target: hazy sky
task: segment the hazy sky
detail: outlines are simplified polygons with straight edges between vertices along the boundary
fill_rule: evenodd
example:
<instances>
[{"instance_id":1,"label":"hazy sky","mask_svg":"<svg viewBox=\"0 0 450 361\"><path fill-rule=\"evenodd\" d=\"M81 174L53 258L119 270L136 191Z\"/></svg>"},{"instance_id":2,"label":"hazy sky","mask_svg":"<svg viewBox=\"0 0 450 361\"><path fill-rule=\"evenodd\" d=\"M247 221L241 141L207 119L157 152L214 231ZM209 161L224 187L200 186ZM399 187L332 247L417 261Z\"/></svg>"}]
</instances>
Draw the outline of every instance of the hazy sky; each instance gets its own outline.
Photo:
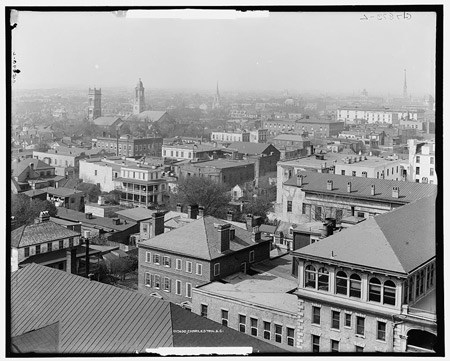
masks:
<instances>
[{"instance_id":1,"label":"hazy sky","mask_svg":"<svg viewBox=\"0 0 450 361\"><path fill-rule=\"evenodd\" d=\"M64 86L97 87L123 86L132 88L140 77L147 89L156 88L215 89L217 79L222 91L261 90L284 90L322 92L358 92L365 88L371 94L401 95L403 88L403 69L407 69L408 91L415 96L434 92L435 36L435 13L411 13L411 20L397 19L398 12L393 13L395 20L377 20L377 13L365 13L370 20L360 20L364 13L270 13L268 17L227 20L195 19L154 19L121 18L112 14L91 12L71 13L19 12L18 27L13 32L13 46L20 71L15 85L19 88L40 88Z\"/></svg>"}]
</instances>

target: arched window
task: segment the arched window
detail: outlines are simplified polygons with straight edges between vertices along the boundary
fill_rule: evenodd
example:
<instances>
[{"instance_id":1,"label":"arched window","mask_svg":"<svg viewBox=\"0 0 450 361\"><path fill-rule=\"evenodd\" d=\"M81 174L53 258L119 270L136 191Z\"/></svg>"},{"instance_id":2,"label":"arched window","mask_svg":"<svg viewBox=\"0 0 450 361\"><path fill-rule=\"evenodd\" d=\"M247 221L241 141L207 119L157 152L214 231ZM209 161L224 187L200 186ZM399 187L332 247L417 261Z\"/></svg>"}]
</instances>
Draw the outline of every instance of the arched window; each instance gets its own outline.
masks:
<instances>
[{"instance_id":1,"label":"arched window","mask_svg":"<svg viewBox=\"0 0 450 361\"><path fill-rule=\"evenodd\" d=\"M309 265L305 268L305 287L314 288L316 288L316 271L314 267L315 266Z\"/></svg>"},{"instance_id":2,"label":"arched window","mask_svg":"<svg viewBox=\"0 0 450 361\"><path fill-rule=\"evenodd\" d=\"M395 305L396 301L396 286L394 282L390 280L388 280L384 282L383 299L383 304Z\"/></svg>"},{"instance_id":3,"label":"arched window","mask_svg":"<svg viewBox=\"0 0 450 361\"><path fill-rule=\"evenodd\" d=\"M361 298L361 280L360 276L356 274L352 274L350 277L350 297Z\"/></svg>"},{"instance_id":4,"label":"arched window","mask_svg":"<svg viewBox=\"0 0 450 361\"><path fill-rule=\"evenodd\" d=\"M381 281L376 278L371 278L369 284L369 301L372 301L381 302Z\"/></svg>"},{"instance_id":5,"label":"arched window","mask_svg":"<svg viewBox=\"0 0 450 361\"><path fill-rule=\"evenodd\" d=\"M336 275L336 293L338 294L342 294L347 295L348 283L348 278L346 273L342 271L338 271Z\"/></svg>"},{"instance_id":6,"label":"arched window","mask_svg":"<svg viewBox=\"0 0 450 361\"><path fill-rule=\"evenodd\" d=\"M328 291L329 283L329 273L327 269L323 267L319 269L318 274L318 289L321 290Z\"/></svg>"}]
</instances>

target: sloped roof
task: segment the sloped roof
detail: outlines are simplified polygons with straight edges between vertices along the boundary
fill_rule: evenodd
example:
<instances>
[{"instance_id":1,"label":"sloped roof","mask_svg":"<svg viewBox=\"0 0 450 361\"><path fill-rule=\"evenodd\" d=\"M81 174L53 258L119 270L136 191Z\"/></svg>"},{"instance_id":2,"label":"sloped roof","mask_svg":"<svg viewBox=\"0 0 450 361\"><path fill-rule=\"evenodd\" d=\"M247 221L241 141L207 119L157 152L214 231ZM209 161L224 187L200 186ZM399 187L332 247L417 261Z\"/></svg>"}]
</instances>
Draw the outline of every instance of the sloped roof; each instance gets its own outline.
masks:
<instances>
[{"instance_id":1,"label":"sloped roof","mask_svg":"<svg viewBox=\"0 0 450 361\"><path fill-rule=\"evenodd\" d=\"M164 347L205 347L242 346L253 347L253 352L285 352L275 346L197 315L178 306L163 300L94 281L59 270L48 267L32 264L13 273L11 279L11 335L13 339L28 332L59 323L59 353L117 353L126 354L145 353L145 349ZM215 330L210 333L193 332L188 334L179 332L186 329L195 330Z\"/></svg>"},{"instance_id":2,"label":"sloped roof","mask_svg":"<svg viewBox=\"0 0 450 361\"><path fill-rule=\"evenodd\" d=\"M147 118L152 122L154 122L159 120L168 112L164 111L156 111L146 110L148 111L144 111L136 115L139 119L143 119Z\"/></svg>"},{"instance_id":3,"label":"sloped roof","mask_svg":"<svg viewBox=\"0 0 450 361\"><path fill-rule=\"evenodd\" d=\"M115 212L119 217L122 216L126 218L131 219L136 222L142 221L153 217L151 216L158 211L154 210L150 210L146 208L140 207L134 207L136 208L132 208L118 211Z\"/></svg>"},{"instance_id":4,"label":"sloped roof","mask_svg":"<svg viewBox=\"0 0 450 361\"><path fill-rule=\"evenodd\" d=\"M437 186L432 184L428 184L371 178L346 176L327 173L322 173L306 171L300 171L299 174L303 175L303 181L302 190L306 192L318 192L330 195L336 195L347 196L357 198L369 198L374 200L387 201L395 203L408 203L431 194L436 194L437 190ZM297 186L297 178L295 175L283 184L290 186ZM399 198L392 198L392 187L399 187ZM327 190L327 180L333 180L333 190ZM351 181L351 193L347 192L347 183ZM371 185L375 185L375 195L371 196Z\"/></svg>"},{"instance_id":5,"label":"sloped roof","mask_svg":"<svg viewBox=\"0 0 450 361\"><path fill-rule=\"evenodd\" d=\"M60 187L56 188L54 187L46 187L40 189L51 195L54 195L60 197L70 197L71 195L83 193L83 191L80 191L72 188Z\"/></svg>"},{"instance_id":6,"label":"sloped roof","mask_svg":"<svg viewBox=\"0 0 450 361\"><path fill-rule=\"evenodd\" d=\"M27 168L32 164L33 164L33 169L36 170L41 170L54 169L54 167L43 162L43 161L36 159L32 158L28 158L26 159L19 161L21 162L13 161L11 167L13 172L13 176L18 176Z\"/></svg>"},{"instance_id":7,"label":"sloped roof","mask_svg":"<svg viewBox=\"0 0 450 361\"><path fill-rule=\"evenodd\" d=\"M229 149L237 150L240 153L246 154L257 155L262 154L267 148L271 146L271 144L258 143L244 142L233 142L228 146L228 150Z\"/></svg>"},{"instance_id":8,"label":"sloped roof","mask_svg":"<svg viewBox=\"0 0 450 361\"><path fill-rule=\"evenodd\" d=\"M122 119L118 117L110 117L102 116L104 117L99 117L93 120L93 122L95 125L102 126L110 126L112 125L117 121Z\"/></svg>"},{"instance_id":9,"label":"sloped roof","mask_svg":"<svg viewBox=\"0 0 450 361\"><path fill-rule=\"evenodd\" d=\"M278 140L297 141L309 141L309 138L306 138L301 135L295 134L279 134L272 139L274 140Z\"/></svg>"},{"instance_id":10,"label":"sloped roof","mask_svg":"<svg viewBox=\"0 0 450 361\"><path fill-rule=\"evenodd\" d=\"M435 221L435 196L432 195L403 206L393 211L369 219L363 222L294 252L298 256L326 259L332 262L346 263L404 274L408 274L418 267L436 256Z\"/></svg>"},{"instance_id":11,"label":"sloped roof","mask_svg":"<svg viewBox=\"0 0 450 361\"><path fill-rule=\"evenodd\" d=\"M11 341L13 349L17 352L24 353L58 353L59 337L59 322L55 322L55 323L36 329L15 337L13 337Z\"/></svg>"},{"instance_id":12,"label":"sloped roof","mask_svg":"<svg viewBox=\"0 0 450 361\"><path fill-rule=\"evenodd\" d=\"M220 243L218 231L215 225L222 224L226 224L229 222L210 216L206 216L183 226L183 227L175 229L170 232L161 234L139 244L152 248L163 249L171 252L178 253L206 260L212 260L231 252L240 250L255 244L251 239L252 232L246 230L235 226L235 239L230 241L230 250L223 253L220 252Z\"/></svg>"},{"instance_id":13,"label":"sloped roof","mask_svg":"<svg viewBox=\"0 0 450 361\"><path fill-rule=\"evenodd\" d=\"M62 239L66 238L79 236L81 234L65 227L50 221L46 221L44 222L22 226L16 229L11 232L11 246L16 248L29 246Z\"/></svg>"}]
</instances>

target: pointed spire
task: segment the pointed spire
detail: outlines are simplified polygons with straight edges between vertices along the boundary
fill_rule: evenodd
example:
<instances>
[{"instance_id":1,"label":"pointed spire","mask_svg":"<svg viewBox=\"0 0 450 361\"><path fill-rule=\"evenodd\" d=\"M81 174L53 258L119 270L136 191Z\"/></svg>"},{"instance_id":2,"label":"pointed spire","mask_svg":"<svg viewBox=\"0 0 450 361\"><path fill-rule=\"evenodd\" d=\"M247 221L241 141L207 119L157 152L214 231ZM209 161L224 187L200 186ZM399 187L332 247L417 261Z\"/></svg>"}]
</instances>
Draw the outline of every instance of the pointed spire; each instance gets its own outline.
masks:
<instances>
[{"instance_id":1,"label":"pointed spire","mask_svg":"<svg viewBox=\"0 0 450 361\"><path fill-rule=\"evenodd\" d=\"M404 69L404 80L403 93L403 97L406 98L407 98L408 94L407 89L406 71L406 69Z\"/></svg>"},{"instance_id":2,"label":"pointed spire","mask_svg":"<svg viewBox=\"0 0 450 361\"><path fill-rule=\"evenodd\" d=\"M217 83L216 94L218 98L220 97L219 93L219 89L218 80Z\"/></svg>"}]
</instances>

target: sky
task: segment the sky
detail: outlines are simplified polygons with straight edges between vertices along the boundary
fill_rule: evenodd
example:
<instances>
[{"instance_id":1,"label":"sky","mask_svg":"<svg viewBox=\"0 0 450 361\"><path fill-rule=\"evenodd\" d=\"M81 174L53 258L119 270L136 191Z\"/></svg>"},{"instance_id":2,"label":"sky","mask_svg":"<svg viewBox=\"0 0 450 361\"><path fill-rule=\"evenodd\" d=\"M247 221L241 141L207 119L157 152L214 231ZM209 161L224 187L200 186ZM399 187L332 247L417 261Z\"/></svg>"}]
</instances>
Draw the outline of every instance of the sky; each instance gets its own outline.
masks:
<instances>
[{"instance_id":1,"label":"sky","mask_svg":"<svg viewBox=\"0 0 450 361\"><path fill-rule=\"evenodd\" d=\"M156 18L153 10L144 13L154 17L146 18L134 17L129 13L125 19L110 13L88 12L19 12L17 26L13 31L12 46L20 73L14 84L15 88L30 89L61 87L134 87L140 77L146 89L170 89L215 90L217 80L222 91L272 90L276 91L317 92L322 94L345 93L359 93L364 88L372 95L402 95L405 68L407 72L408 92L414 95L434 94L435 74L435 44L436 20L434 12L411 13L410 19L403 18L403 13L393 12L393 21L388 13L301 12L267 13L267 17L257 17L230 19L167 18L171 13L164 12L165 18Z\"/></svg>"}]
</instances>

